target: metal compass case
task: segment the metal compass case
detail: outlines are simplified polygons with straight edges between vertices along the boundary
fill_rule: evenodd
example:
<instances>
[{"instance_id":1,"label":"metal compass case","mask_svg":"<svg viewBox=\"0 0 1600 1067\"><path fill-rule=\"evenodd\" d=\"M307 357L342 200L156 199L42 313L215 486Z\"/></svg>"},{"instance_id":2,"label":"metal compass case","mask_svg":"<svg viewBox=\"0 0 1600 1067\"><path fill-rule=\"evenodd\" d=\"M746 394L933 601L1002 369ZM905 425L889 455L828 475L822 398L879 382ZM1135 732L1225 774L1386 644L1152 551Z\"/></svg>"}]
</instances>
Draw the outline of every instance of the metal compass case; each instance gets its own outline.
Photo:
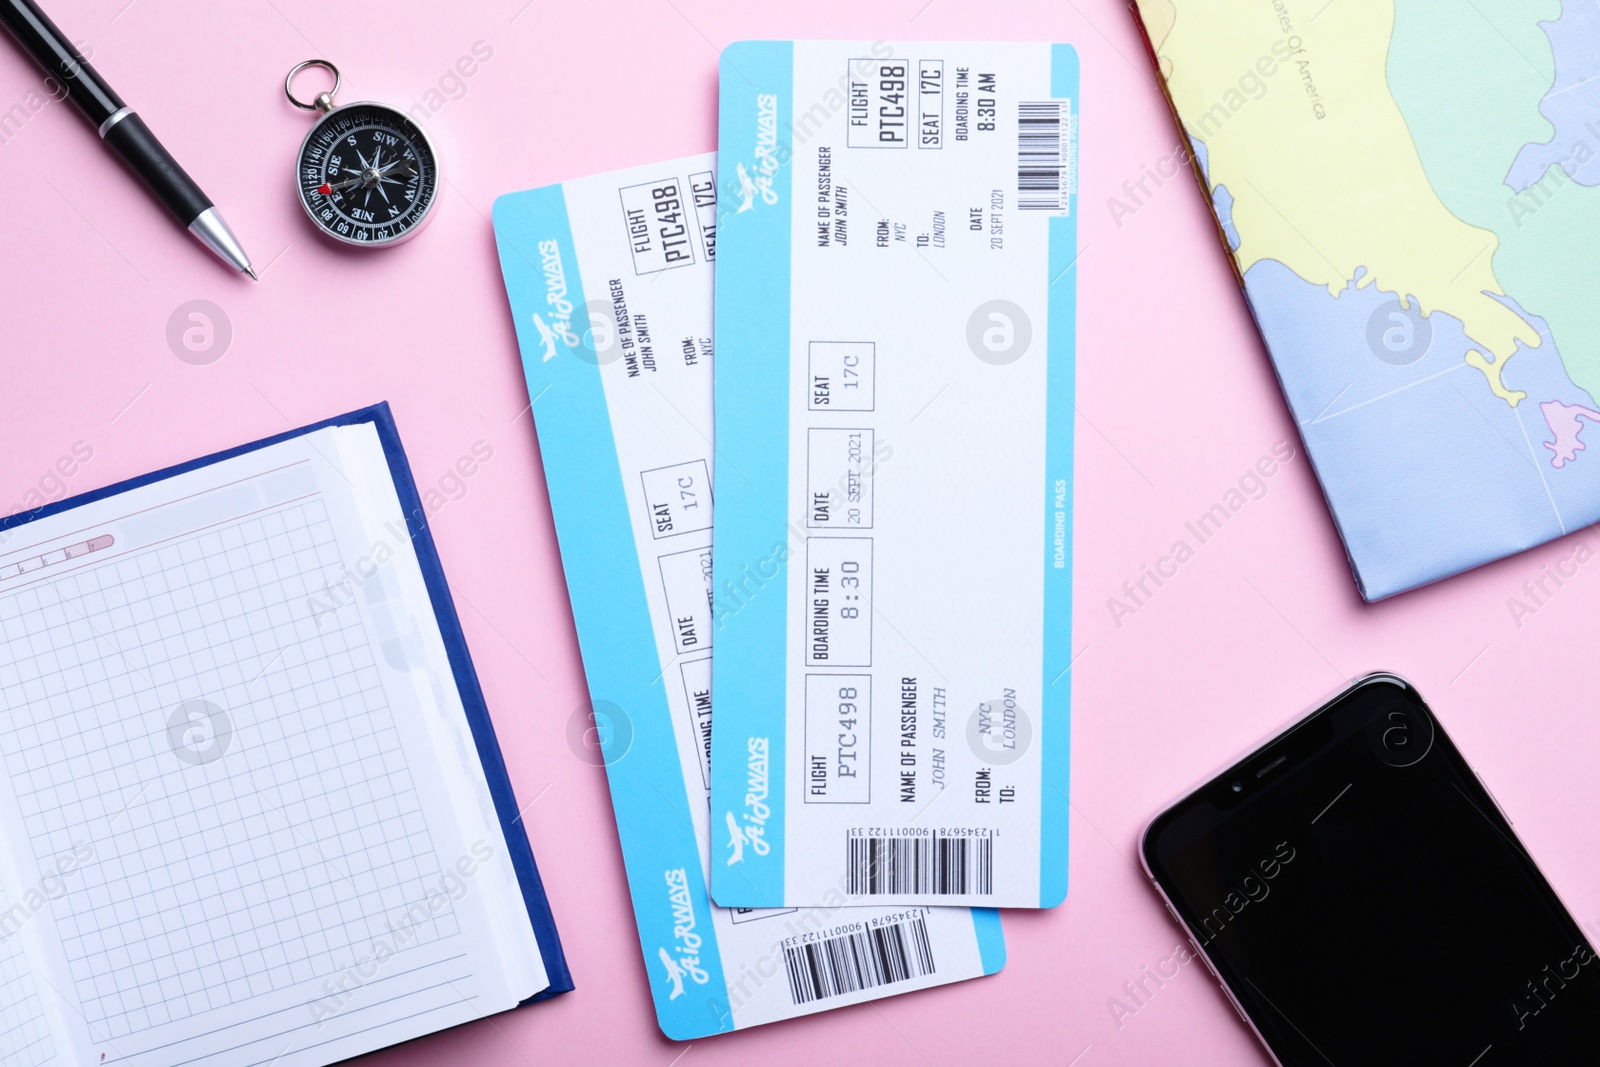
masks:
<instances>
[{"instance_id":1,"label":"metal compass case","mask_svg":"<svg viewBox=\"0 0 1600 1067\"><path fill-rule=\"evenodd\" d=\"M320 230L338 242L363 247L384 247L404 242L420 230L430 217L437 198L439 178L436 154L425 132L401 111L383 104L365 101L335 107L334 96L341 84L338 69L324 60L311 60L296 65L285 78L285 94L294 106L322 113L300 146L296 166L298 197L309 218ZM334 86L308 103L295 98L292 89L293 78L307 67L322 67L334 75Z\"/></svg>"}]
</instances>

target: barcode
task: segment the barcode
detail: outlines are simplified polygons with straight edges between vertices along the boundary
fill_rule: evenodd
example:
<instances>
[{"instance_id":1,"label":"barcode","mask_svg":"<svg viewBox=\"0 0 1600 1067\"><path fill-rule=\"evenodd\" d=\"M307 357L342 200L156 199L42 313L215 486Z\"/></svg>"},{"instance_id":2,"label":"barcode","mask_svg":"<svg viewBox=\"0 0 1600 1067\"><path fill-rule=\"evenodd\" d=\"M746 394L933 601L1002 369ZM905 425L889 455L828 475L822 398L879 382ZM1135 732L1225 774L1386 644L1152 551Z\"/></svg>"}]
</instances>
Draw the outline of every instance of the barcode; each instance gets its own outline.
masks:
<instances>
[{"instance_id":1,"label":"barcode","mask_svg":"<svg viewBox=\"0 0 1600 1067\"><path fill-rule=\"evenodd\" d=\"M893 895L916 894L949 895L987 895L992 893L992 837L862 836L848 838L847 893L853 895Z\"/></svg>"},{"instance_id":2,"label":"barcode","mask_svg":"<svg viewBox=\"0 0 1600 1067\"><path fill-rule=\"evenodd\" d=\"M924 916L918 915L908 920L785 948L785 956L792 1000L796 1005L929 975L936 971Z\"/></svg>"},{"instance_id":3,"label":"barcode","mask_svg":"<svg viewBox=\"0 0 1600 1067\"><path fill-rule=\"evenodd\" d=\"M1068 187L1064 183L1069 166L1070 102L1058 100L1038 102L1018 102L1018 161L1017 165L1018 209L1025 210L1060 211L1067 202Z\"/></svg>"}]
</instances>

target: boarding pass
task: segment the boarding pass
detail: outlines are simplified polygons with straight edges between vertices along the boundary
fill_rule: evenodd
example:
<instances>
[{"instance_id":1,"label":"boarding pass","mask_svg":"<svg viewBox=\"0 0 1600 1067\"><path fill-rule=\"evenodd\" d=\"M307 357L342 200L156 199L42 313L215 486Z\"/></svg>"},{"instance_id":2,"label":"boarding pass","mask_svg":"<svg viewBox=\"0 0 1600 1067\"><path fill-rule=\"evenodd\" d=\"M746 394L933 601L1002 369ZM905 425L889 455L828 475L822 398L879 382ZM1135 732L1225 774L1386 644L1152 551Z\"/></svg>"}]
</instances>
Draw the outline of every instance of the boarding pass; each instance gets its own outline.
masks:
<instances>
[{"instance_id":1,"label":"boarding pass","mask_svg":"<svg viewBox=\"0 0 1600 1067\"><path fill-rule=\"evenodd\" d=\"M705 155L500 197L493 212L501 262L515 320L577 630L611 791L644 958L661 1028L672 1038L689 1039L991 973L1004 963L1004 947L996 911L949 907L847 907L842 893L805 908L727 909L712 907L708 894L712 654L720 642L710 596L713 472L712 275L718 228L715 156Z\"/></svg>"},{"instance_id":2,"label":"boarding pass","mask_svg":"<svg viewBox=\"0 0 1600 1067\"><path fill-rule=\"evenodd\" d=\"M742 42L722 53L719 116L719 181L728 203L716 273L716 554L714 563L719 721L712 750L713 897L724 906L807 906L839 894L856 903L1054 906L1066 896L1074 409L1078 89L1077 55L1068 45L882 43Z\"/></svg>"}]
</instances>

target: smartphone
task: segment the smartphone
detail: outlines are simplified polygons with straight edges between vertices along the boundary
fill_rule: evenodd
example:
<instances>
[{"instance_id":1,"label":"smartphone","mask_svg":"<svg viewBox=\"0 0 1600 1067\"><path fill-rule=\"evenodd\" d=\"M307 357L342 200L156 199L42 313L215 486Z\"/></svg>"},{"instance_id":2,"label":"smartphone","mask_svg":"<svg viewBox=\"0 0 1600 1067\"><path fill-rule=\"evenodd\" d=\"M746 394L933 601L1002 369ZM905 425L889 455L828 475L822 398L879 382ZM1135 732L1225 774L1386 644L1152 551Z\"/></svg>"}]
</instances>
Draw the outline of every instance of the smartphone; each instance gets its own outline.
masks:
<instances>
[{"instance_id":1,"label":"smartphone","mask_svg":"<svg viewBox=\"0 0 1600 1067\"><path fill-rule=\"evenodd\" d=\"M1517 1064L1600 1063L1600 961L1494 801L1413 686L1391 673L1362 678L1319 709L1156 817L1144 832L1140 853L1147 873L1236 1010L1281 1065L1447 1065L1478 1067Z\"/></svg>"}]
</instances>

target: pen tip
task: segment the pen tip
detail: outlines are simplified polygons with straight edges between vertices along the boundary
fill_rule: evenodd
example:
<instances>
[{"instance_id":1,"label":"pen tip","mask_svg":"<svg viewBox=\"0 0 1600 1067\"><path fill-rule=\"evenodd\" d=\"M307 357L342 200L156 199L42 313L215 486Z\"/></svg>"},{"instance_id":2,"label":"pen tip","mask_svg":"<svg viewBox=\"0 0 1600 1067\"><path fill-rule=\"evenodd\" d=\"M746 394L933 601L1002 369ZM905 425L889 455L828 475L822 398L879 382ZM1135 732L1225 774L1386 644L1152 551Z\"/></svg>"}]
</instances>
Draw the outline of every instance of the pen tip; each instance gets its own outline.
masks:
<instances>
[{"instance_id":1,"label":"pen tip","mask_svg":"<svg viewBox=\"0 0 1600 1067\"><path fill-rule=\"evenodd\" d=\"M259 281L259 277L254 270L253 267L247 265L244 269L244 272L254 281Z\"/></svg>"}]
</instances>

